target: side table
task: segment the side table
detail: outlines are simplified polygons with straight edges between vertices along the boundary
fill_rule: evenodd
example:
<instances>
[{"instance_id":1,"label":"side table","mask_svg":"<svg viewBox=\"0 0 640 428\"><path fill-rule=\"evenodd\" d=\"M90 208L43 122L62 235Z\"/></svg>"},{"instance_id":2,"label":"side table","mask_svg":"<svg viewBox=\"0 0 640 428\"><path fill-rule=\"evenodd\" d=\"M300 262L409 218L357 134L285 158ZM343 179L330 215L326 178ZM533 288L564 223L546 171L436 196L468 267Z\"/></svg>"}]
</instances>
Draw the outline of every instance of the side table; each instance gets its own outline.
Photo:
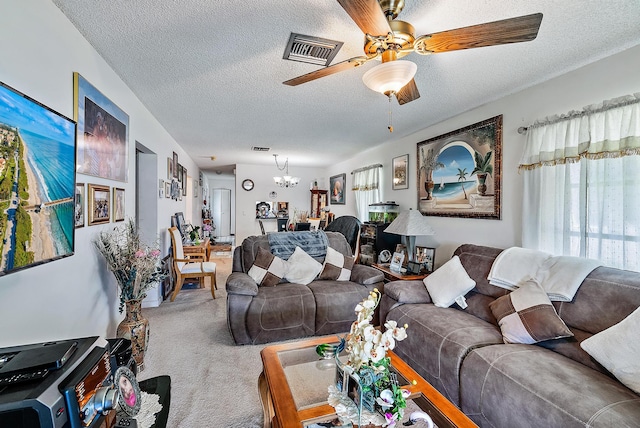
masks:
<instances>
[{"instance_id":1,"label":"side table","mask_svg":"<svg viewBox=\"0 0 640 428\"><path fill-rule=\"evenodd\" d=\"M422 280L428 276L428 273L420 274L404 274L399 272L393 271L389 268L389 264L372 264L371 266L380 271L384 274L384 281L387 282L401 280L407 281L412 280Z\"/></svg>"}]
</instances>

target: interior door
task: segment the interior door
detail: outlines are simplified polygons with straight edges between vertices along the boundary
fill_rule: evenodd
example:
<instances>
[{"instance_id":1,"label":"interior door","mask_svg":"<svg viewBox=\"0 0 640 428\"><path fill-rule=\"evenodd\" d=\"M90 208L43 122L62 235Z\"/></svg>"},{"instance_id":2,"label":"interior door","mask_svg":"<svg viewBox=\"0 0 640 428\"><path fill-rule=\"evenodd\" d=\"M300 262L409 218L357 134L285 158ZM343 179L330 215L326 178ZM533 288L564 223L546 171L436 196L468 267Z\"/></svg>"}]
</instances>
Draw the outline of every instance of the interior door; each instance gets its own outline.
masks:
<instances>
[{"instance_id":1,"label":"interior door","mask_svg":"<svg viewBox=\"0 0 640 428\"><path fill-rule=\"evenodd\" d=\"M231 189L219 189L212 189L212 215L215 227L214 234L215 237L223 237L231 235Z\"/></svg>"}]
</instances>

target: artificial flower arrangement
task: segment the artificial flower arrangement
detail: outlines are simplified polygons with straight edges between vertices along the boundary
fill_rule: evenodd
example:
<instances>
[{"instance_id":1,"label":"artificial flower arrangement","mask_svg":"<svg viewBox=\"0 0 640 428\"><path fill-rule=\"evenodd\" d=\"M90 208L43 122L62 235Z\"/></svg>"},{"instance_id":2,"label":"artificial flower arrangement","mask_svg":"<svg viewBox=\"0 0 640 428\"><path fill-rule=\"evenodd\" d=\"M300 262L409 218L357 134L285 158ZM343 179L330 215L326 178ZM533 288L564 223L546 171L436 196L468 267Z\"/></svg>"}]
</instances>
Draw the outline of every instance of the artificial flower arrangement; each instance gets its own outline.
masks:
<instances>
[{"instance_id":1,"label":"artificial flower arrangement","mask_svg":"<svg viewBox=\"0 0 640 428\"><path fill-rule=\"evenodd\" d=\"M150 246L142 242L133 219L129 219L125 224L108 232L100 232L94 241L94 245L105 258L108 269L114 273L120 289L120 303L119 310L121 314L126 301L144 299L147 291L156 283L164 279L165 275L159 267L160 251L157 246Z\"/></svg>"},{"instance_id":2,"label":"artificial flower arrangement","mask_svg":"<svg viewBox=\"0 0 640 428\"><path fill-rule=\"evenodd\" d=\"M355 415L349 413L344 405L344 400L330 396L330 404L335 405L338 416L342 413L347 418L360 425L366 422L387 427L395 427L396 423L402 419L409 391L399 387L395 374L390 371L390 359L386 354L388 350L393 350L396 343L407 337L406 330L408 326L398 327L396 321L389 320L384 324L385 329L384 333L371 325L375 308L377 307L381 296L378 290L374 289L369 296L356 306L357 319L352 325L346 340L347 359L345 371L355 374L355 379L359 382L360 395L355 401L364 409L371 412L365 421L362 417L362 413L358 407L357 420L353 421Z\"/></svg>"}]
</instances>

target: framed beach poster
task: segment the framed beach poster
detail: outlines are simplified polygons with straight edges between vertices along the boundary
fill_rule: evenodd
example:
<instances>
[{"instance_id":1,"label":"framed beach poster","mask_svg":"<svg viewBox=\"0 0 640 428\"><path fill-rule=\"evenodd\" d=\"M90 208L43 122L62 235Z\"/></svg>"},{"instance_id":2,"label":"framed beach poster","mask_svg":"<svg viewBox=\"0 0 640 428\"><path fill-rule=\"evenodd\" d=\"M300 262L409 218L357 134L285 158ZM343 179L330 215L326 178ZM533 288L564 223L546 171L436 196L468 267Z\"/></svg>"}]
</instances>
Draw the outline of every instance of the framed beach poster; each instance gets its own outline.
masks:
<instances>
[{"instance_id":1,"label":"framed beach poster","mask_svg":"<svg viewBox=\"0 0 640 428\"><path fill-rule=\"evenodd\" d=\"M101 224L110 222L110 188L106 186L92 184L88 184L88 208L89 218L88 225L94 225Z\"/></svg>"},{"instance_id":2,"label":"framed beach poster","mask_svg":"<svg viewBox=\"0 0 640 428\"><path fill-rule=\"evenodd\" d=\"M75 190L75 199L74 220L74 224L75 228L84 227L85 223L85 187L84 183L76 183Z\"/></svg>"},{"instance_id":3,"label":"framed beach poster","mask_svg":"<svg viewBox=\"0 0 640 428\"><path fill-rule=\"evenodd\" d=\"M0 226L3 242L0 258L0 276L37 265L73 255L75 234L75 182L76 124L70 119L5 84L0 81L0 213Z\"/></svg>"},{"instance_id":4,"label":"framed beach poster","mask_svg":"<svg viewBox=\"0 0 640 428\"><path fill-rule=\"evenodd\" d=\"M114 188L113 197L113 214L114 222L124 221L125 217L125 189L119 188Z\"/></svg>"},{"instance_id":5,"label":"framed beach poster","mask_svg":"<svg viewBox=\"0 0 640 428\"><path fill-rule=\"evenodd\" d=\"M74 118L78 124L77 129L77 173L84 174L124 182L128 182L128 148L129 116L78 73L74 71Z\"/></svg>"},{"instance_id":6,"label":"framed beach poster","mask_svg":"<svg viewBox=\"0 0 640 428\"><path fill-rule=\"evenodd\" d=\"M330 204L345 204L345 196L346 174L344 173L333 176L330 177Z\"/></svg>"},{"instance_id":7,"label":"framed beach poster","mask_svg":"<svg viewBox=\"0 0 640 428\"><path fill-rule=\"evenodd\" d=\"M408 189L408 170L409 154L404 155L393 158L392 163L393 180L392 185L393 190Z\"/></svg>"},{"instance_id":8,"label":"framed beach poster","mask_svg":"<svg viewBox=\"0 0 640 428\"><path fill-rule=\"evenodd\" d=\"M494 219L501 219L501 174L502 114L417 144L417 166L418 204L419 210L423 215Z\"/></svg>"}]
</instances>

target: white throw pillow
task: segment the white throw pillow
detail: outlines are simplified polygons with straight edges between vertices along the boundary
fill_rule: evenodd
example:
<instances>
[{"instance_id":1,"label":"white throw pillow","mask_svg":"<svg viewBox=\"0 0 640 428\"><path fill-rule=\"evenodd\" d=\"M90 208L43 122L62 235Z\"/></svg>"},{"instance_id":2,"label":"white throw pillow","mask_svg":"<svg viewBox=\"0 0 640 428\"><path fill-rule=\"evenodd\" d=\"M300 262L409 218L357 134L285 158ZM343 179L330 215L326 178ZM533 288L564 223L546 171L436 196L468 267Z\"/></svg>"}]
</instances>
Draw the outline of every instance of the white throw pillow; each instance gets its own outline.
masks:
<instances>
[{"instance_id":1,"label":"white throw pillow","mask_svg":"<svg viewBox=\"0 0 640 428\"><path fill-rule=\"evenodd\" d=\"M475 287L476 282L470 278L463 266L457 254L451 259L423 280L429 294L435 306L442 307L449 307L456 301L462 309L467 307L464 297L469 291Z\"/></svg>"},{"instance_id":2,"label":"white throw pillow","mask_svg":"<svg viewBox=\"0 0 640 428\"><path fill-rule=\"evenodd\" d=\"M580 346L591 356L614 375L619 381L638 394L640 394L640 340L638 340L638 332L640 328L640 307L620 322L600 332L581 342Z\"/></svg>"},{"instance_id":3,"label":"white throw pillow","mask_svg":"<svg viewBox=\"0 0 640 428\"><path fill-rule=\"evenodd\" d=\"M297 246L294 252L287 261L288 266L288 270L285 275L284 278L291 283L307 285L315 279L322 269L323 265L309 255L301 248Z\"/></svg>"}]
</instances>

